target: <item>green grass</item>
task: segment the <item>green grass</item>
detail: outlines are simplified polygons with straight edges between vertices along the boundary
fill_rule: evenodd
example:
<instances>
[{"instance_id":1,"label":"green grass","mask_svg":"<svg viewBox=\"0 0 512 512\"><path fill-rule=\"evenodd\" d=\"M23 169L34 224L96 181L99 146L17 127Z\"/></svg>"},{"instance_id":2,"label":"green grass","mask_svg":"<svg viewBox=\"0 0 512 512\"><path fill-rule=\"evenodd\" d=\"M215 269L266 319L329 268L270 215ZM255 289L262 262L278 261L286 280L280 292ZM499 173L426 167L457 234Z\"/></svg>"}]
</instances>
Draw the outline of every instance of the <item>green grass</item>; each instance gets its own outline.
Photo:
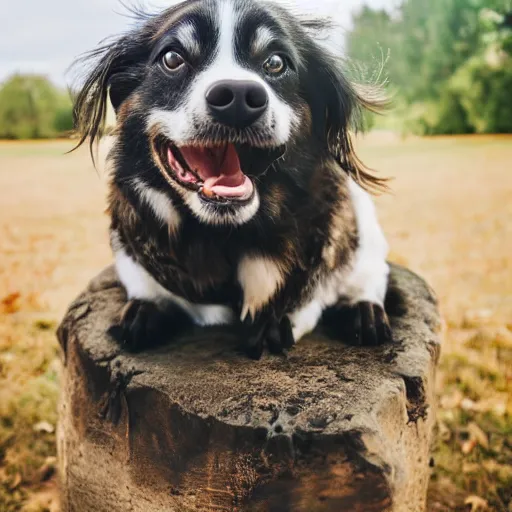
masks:
<instances>
[{"instance_id":1,"label":"green grass","mask_svg":"<svg viewBox=\"0 0 512 512\"><path fill-rule=\"evenodd\" d=\"M2 326L9 332L0 347L0 508L1 512L14 512L20 510L29 489L37 489L41 483L39 472L49 458L55 455L55 434L54 430L57 420L56 404L58 397L58 355L53 325L51 331L47 327L47 322L25 325L23 321L8 322ZM50 433L39 427L42 422L52 427ZM42 330L39 325L45 326Z\"/></svg>"}]
</instances>

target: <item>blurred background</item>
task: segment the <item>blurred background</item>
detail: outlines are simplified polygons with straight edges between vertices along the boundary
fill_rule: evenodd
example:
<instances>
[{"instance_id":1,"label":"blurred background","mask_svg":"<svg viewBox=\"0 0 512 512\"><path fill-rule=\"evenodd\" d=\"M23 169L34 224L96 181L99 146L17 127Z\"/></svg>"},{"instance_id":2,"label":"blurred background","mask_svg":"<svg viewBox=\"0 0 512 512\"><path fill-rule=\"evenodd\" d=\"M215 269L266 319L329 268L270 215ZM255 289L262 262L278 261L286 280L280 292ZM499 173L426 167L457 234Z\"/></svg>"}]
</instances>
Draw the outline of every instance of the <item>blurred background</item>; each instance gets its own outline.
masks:
<instances>
[{"instance_id":1,"label":"blurred background","mask_svg":"<svg viewBox=\"0 0 512 512\"><path fill-rule=\"evenodd\" d=\"M445 320L445 336L437 386L439 396L438 433L429 503L429 511L512 511L512 134L512 66L512 2L508 0L305 0L287 3L318 14L333 15L341 28L333 36L347 58L347 67L357 80L385 83L394 103L386 116L366 116L367 134L356 141L364 162L393 179L391 193L377 198L380 216L392 247L391 260L408 266L426 278L438 293ZM56 327L68 304L95 274L111 261L104 210L104 172L95 172L86 149L65 155L73 146L71 102L67 88L71 77L65 72L76 56L94 47L100 40L124 30L134 22L117 0L58 0L10 2L0 0L4 16L0 34L0 317L0 511L58 511L55 472L55 431L57 416L59 352L55 336ZM149 8L167 7L171 0L152 1Z\"/></svg>"}]
</instances>

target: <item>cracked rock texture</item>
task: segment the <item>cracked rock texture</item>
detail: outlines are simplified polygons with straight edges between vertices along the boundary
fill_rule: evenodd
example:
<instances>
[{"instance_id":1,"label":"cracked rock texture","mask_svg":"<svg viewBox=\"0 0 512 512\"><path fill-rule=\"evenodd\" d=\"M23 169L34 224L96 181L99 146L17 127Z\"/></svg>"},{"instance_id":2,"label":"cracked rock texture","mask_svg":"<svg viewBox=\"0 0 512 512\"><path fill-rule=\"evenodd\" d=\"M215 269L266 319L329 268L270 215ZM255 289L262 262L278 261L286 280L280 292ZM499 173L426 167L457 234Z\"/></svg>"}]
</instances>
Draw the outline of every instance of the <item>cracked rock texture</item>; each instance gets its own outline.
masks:
<instances>
[{"instance_id":1,"label":"cracked rock texture","mask_svg":"<svg viewBox=\"0 0 512 512\"><path fill-rule=\"evenodd\" d=\"M58 441L63 510L78 512L113 512L264 511L287 512L346 511L422 511L425 507L435 412L433 388L435 367L439 356L440 323L434 294L421 279L402 267L393 266L387 304L396 343L379 348L354 348L315 334L300 343L286 358L266 355L259 363L238 354L235 341L221 329L196 332L169 346L136 355L124 353L107 333L126 298L113 269L108 267L71 306L59 330L64 360Z\"/></svg>"}]
</instances>

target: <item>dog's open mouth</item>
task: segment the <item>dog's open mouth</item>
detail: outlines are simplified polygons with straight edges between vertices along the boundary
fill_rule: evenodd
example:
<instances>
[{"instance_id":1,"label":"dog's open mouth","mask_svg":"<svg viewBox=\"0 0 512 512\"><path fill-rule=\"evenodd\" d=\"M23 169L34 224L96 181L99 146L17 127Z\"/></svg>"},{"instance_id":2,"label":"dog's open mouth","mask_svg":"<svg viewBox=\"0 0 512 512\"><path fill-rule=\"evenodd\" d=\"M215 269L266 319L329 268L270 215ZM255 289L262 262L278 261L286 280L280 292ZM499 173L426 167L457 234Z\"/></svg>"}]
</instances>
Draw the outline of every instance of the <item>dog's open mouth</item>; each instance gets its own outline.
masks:
<instances>
[{"instance_id":1,"label":"dog's open mouth","mask_svg":"<svg viewBox=\"0 0 512 512\"><path fill-rule=\"evenodd\" d=\"M262 174L279 158L284 154L285 147L263 148L227 143L209 146L189 145L178 147L171 143L160 141L157 145L159 156L167 175L184 187L197 192L204 201L219 203L247 203L255 196L255 186L254 179Z\"/></svg>"},{"instance_id":2,"label":"dog's open mouth","mask_svg":"<svg viewBox=\"0 0 512 512\"><path fill-rule=\"evenodd\" d=\"M240 160L233 144L227 144L216 147L205 147L187 146L179 148L168 147L168 165L174 171L177 178L181 183L198 185L201 189L201 193L208 198L229 200L246 201L250 199L254 193L254 184L248 176L242 172Z\"/></svg>"}]
</instances>

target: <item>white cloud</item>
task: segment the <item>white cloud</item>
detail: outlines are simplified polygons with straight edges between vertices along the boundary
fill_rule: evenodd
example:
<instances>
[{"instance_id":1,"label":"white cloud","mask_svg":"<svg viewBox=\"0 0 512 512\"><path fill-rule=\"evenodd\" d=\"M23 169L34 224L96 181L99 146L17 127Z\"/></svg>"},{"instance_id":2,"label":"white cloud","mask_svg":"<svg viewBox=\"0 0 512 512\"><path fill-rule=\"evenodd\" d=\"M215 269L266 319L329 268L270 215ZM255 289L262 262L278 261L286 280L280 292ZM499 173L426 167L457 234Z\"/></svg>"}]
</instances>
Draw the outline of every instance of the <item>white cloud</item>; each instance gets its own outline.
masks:
<instances>
[{"instance_id":1,"label":"white cloud","mask_svg":"<svg viewBox=\"0 0 512 512\"><path fill-rule=\"evenodd\" d=\"M0 0L0 12L9 13L3 20L0 35L0 81L13 72L30 72L46 74L61 85L65 85L65 71L78 55L93 48L100 40L125 30L131 22L129 18L120 14L126 11L118 0ZM320 14L334 14L342 27L348 27L350 23L350 13L356 8L366 4L381 7L389 7L397 2L394 0L281 0ZM150 0L143 3L151 7L167 7L175 2L171 0Z\"/></svg>"}]
</instances>

